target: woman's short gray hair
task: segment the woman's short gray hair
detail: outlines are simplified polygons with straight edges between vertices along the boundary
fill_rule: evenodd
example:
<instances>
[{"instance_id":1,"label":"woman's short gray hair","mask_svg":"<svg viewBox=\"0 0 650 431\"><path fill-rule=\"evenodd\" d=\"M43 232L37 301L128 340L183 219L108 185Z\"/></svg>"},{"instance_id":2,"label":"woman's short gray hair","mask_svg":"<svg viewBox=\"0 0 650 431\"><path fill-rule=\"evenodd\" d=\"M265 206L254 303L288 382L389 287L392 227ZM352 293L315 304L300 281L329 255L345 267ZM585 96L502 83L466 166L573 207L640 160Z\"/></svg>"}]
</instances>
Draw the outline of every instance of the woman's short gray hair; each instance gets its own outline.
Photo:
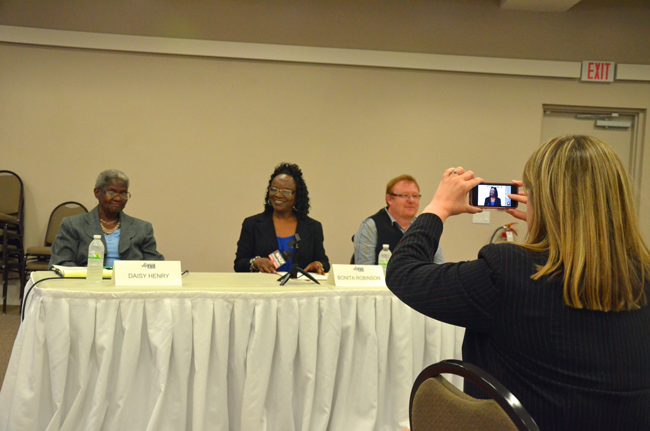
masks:
<instances>
[{"instance_id":1,"label":"woman's short gray hair","mask_svg":"<svg viewBox=\"0 0 650 431\"><path fill-rule=\"evenodd\" d=\"M98 176L95 184L95 188L102 189L107 186L108 182L112 180L118 179L124 181L128 190L129 184L129 179L127 175L120 171L116 169L108 169L101 172Z\"/></svg>"}]
</instances>

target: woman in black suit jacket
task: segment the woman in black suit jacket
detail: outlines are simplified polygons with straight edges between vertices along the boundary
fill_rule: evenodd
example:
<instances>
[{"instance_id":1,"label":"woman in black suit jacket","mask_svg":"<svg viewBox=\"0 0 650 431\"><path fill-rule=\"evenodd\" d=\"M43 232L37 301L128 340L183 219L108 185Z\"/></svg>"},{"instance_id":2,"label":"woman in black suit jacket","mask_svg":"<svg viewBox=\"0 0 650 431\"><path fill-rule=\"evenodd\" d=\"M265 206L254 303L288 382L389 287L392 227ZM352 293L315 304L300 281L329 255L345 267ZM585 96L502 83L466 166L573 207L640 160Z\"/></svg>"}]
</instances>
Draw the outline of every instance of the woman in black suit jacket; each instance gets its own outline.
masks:
<instances>
[{"instance_id":1,"label":"woman in black suit jacket","mask_svg":"<svg viewBox=\"0 0 650 431\"><path fill-rule=\"evenodd\" d=\"M277 269L273 263L267 256L277 250L284 251L289 249L295 251L288 243L298 234L301 240L297 257L297 265L307 271L322 274L329 271L330 265L323 245L324 237L321 223L308 217L310 207L308 191L299 167L295 164L283 163L276 167L270 178L265 197L264 212L244 219L238 243L234 268L236 272L259 272L274 273L279 270L288 271L291 267L293 259Z\"/></svg>"},{"instance_id":2,"label":"woman in black suit jacket","mask_svg":"<svg viewBox=\"0 0 650 431\"><path fill-rule=\"evenodd\" d=\"M496 188L497 187L491 187L490 192L490 196L489 196L485 198L484 206L501 206L501 201L499 197L498 196L498 192Z\"/></svg>"},{"instance_id":3,"label":"woman in black suit jacket","mask_svg":"<svg viewBox=\"0 0 650 431\"><path fill-rule=\"evenodd\" d=\"M432 264L446 218L457 214L482 212L467 204L466 193L483 180L459 167L447 169L433 199L407 231L393 253L387 269L387 285L405 303L430 317L466 328L463 344L463 359L487 371L511 391L543 430L574 431L650 430L650 305L650 252L641 235L630 182L622 164L613 150L597 139L586 136L565 136L551 140L537 149L526 164L523 177L526 193L508 196L528 206L528 213L508 208L507 213L528 222L528 234L525 243L488 244L482 248L476 260L456 263ZM465 393L484 399L486 394L473 385L465 384Z\"/></svg>"}]
</instances>

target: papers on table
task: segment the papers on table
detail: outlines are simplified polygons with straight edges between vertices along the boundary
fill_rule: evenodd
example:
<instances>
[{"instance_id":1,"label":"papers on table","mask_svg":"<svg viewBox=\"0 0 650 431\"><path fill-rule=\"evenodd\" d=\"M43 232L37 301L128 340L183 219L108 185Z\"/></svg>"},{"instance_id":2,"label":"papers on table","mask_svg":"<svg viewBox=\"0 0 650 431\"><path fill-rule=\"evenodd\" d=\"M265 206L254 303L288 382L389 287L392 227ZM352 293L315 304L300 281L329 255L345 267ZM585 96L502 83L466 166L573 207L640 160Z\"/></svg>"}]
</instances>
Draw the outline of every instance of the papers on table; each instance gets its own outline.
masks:
<instances>
[{"instance_id":1,"label":"papers on table","mask_svg":"<svg viewBox=\"0 0 650 431\"><path fill-rule=\"evenodd\" d=\"M56 273L62 277L67 278L85 278L87 274L87 267L73 267L57 265L53 265L53 269ZM103 279L110 279L112 276L112 269L103 268Z\"/></svg>"}]
</instances>

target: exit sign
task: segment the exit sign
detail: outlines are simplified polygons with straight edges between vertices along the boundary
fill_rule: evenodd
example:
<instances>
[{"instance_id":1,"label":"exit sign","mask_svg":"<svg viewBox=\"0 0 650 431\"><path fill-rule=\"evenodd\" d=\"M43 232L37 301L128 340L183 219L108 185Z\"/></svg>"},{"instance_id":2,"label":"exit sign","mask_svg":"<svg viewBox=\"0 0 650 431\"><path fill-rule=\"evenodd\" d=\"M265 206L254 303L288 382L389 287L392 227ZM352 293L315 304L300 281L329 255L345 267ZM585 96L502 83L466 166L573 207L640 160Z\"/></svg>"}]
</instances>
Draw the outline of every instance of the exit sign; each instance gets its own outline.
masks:
<instances>
[{"instance_id":1,"label":"exit sign","mask_svg":"<svg viewBox=\"0 0 650 431\"><path fill-rule=\"evenodd\" d=\"M615 62L583 61L582 66L581 81L596 82L614 82Z\"/></svg>"}]
</instances>

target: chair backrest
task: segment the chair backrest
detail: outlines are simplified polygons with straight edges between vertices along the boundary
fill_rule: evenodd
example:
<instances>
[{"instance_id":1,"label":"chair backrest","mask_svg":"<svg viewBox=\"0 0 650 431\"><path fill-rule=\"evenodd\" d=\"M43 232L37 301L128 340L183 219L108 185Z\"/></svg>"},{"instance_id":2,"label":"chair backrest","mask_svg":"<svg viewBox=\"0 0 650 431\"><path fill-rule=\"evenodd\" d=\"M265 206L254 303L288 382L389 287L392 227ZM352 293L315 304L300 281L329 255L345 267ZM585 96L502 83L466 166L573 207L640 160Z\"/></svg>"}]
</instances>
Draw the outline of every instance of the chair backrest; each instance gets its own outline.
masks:
<instances>
[{"instance_id":1,"label":"chair backrest","mask_svg":"<svg viewBox=\"0 0 650 431\"><path fill-rule=\"evenodd\" d=\"M459 360L446 360L425 368L415 381L411 394L409 411L411 431L442 431L461 430L470 431L474 430L491 431L539 431L537 425L512 393L493 377L474 365ZM491 399L476 399L462 392L443 377L442 373L459 375L472 382L487 393Z\"/></svg>"},{"instance_id":2,"label":"chair backrest","mask_svg":"<svg viewBox=\"0 0 650 431\"><path fill-rule=\"evenodd\" d=\"M45 242L44 246L51 246L60 228L61 223L64 218L75 215L87 213L88 211L85 206L80 203L72 201L68 201L57 206L51 213L46 233Z\"/></svg>"},{"instance_id":3,"label":"chair backrest","mask_svg":"<svg viewBox=\"0 0 650 431\"><path fill-rule=\"evenodd\" d=\"M22 181L18 175L11 171L5 170L0 170L0 213L8 215L16 216L18 220L22 220L22 215L24 198L23 197L23 185Z\"/></svg>"}]
</instances>

